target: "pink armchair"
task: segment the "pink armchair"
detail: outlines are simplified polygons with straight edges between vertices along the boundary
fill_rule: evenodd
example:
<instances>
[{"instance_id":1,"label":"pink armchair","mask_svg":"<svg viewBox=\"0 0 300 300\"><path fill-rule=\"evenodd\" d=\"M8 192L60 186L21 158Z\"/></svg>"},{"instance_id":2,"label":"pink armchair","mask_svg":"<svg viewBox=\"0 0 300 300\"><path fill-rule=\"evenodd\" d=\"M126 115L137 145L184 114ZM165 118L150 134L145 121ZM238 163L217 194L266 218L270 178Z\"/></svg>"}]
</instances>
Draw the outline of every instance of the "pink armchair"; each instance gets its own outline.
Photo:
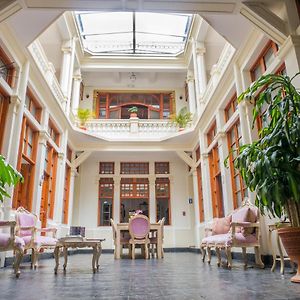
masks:
<instances>
[{"instance_id":1,"label":"pink armchair","mask_svg":"<svg viewBox=\"0 0 300 300\"><path fill-rule=\"evenodd\" d=\"M200 247L203 257L204 262L206 251L208 255L208 263L210 263L211 257L211 248L215 248L219 267L221 264L221 259L220 250L224 249L227 256L227 262L228 268L232 268L232 261L231 248L236 247L241 247L244 260L244 266L247 267L247 261L246 248L250 247L254 247L255 253L255 262L258 267L264 268L264 265L261 259L260 250L260 236L259 213L258 208L251 203L247 197L243 202L241 207L237 209L230 215L224 218L218 218L214 219L212 228L205 228L206 236L202 241Z\"/></svg>"},{"instance_id":2,"label":"pink armchair","mask_svg":"<svg viewBox=\"0 0 300 300\"><path fill-rule=\"evenodd\" d=\"M12 250L15 251L15 256L14 269L17 279L20 275L20 268L19 270L20 263L23 257L25 244L23 240L15 235L15 228L16 222L12 221L0 221L0 228L6 227L10 227L10 233L0 233L0 252Z\"/></svg>"},{"instance_id":3,"label":"pink armchair","mask_svg":"<svg viewBox=\"0 0 300 300\"><path fill-rule=\"evenodd\" d=\"M16 220L17 226L16 235L20 237L24 241L25 245L25 250L32 249L32 261L31 266L35 268L37 267L38 255L41 249L54 249L57 241L56 236L55 238L57 229L55 228L42 228L40 229L36 227L36 224L38 219L36 215L31 213L24 208L23 207L19 207L16 212ZM40 233L52 233L52 237L48 236L41 236Z\"/></svg>"},{"instance_id":4,"label":"pink armchair","mask_svg":"<svg viewBox=\"0 0 300 300\"><path fill-rule=\"evenodd\" d=\"M135 245L137 244L144 245L145 251L145 258L148 259L149 257L149 249L148 249L150 241L149 238L150 226L150 222L147 216L141 215L140 214L134 216L130 218L129 223L129 232L131 237L129 241L129 242L132 246L132 259L135 259Z\"/></svg>"}]
</instances>

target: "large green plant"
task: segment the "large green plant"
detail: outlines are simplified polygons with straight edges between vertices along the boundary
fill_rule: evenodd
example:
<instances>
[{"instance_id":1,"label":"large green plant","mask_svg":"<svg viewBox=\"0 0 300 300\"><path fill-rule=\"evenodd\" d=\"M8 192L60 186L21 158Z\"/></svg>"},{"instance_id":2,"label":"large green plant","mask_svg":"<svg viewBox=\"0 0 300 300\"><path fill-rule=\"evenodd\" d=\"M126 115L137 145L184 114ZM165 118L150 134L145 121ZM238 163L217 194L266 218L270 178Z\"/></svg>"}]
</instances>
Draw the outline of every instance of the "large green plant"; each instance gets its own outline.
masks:
<instances>
[{"instance_id":1,"label":"large green plant","mask_svg":"<svg viewBox=\"0 0 300 300\"><path fill-rule=\"evenodd\" d=\"M181 128L185 128L190 121L192 121L192 113L188 112L187 108L185 107L183 107L179 112L178 114L172 117L172 121L177 124Z\"/></svg>"},{"instance_id":2,"label":"large green plant","mask_svg":"<svg viewBox=\"0 0 300 300\"><path fill-rule=\"evenodd\" d=\"M9 164L5 161L5 159L1 154L0 157L0 200L2 203L5 197L10 197L10 196L7 191L8 186L15 186L18 182L23 181L23 178L21 174L17 171Z\"/></svg>"},{"instance_id":3,"label":"large green plant","mask_svg":"<svg viewBox=\"0 0 300 300\"><path fill-rule=\"evenodd\" d=\"M263 116L264 126L259 134L259 138L251 144L244 145L240 147L240 152L235 161L235 167L239 169L247 187L256 192L256 204L264 214L265 208L273 216L281 217L283 212L287 214L293 227L300 227L300 96L292 82L297 73L291 80L288 76L271 74L261 77L255 82L243 93L239 96L238 101L252 101L254 105L253 112L253 121L252 128L255 124L257 119L261 117L261 113L266 107L266 112ZM254 101L254 96L262 89L262 90Z\"/></svg>"},{"instance_id":4,"label":"large green plant","mask_svg":"<svg viewBox=\"0 0 300 300\"><path fill-rule=\"evenodd\" d=\"M90 119L93 115L90 109L88 109L78 108L77 113L77 117L78 117L80 121L80 125L84 126L88 119Z\"/></svg>"}]
</instances>

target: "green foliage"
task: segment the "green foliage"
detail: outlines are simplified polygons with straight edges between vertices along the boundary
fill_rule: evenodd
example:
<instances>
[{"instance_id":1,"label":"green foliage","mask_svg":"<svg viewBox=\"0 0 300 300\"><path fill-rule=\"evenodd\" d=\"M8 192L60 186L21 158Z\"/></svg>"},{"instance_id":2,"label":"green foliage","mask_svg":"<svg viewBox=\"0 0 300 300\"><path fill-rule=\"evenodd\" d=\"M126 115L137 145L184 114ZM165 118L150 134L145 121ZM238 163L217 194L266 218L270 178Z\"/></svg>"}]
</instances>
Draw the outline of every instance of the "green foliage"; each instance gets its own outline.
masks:
<instances>
[{"instance_id":1,"label":"green foliage","mask_svg":"<svg viewBox=\"0 0 300 300\"><path fill-rule=\"evenodd\" d=\"M10 197L10 196L7 191L7 187L11 186L15 186L18 182L23 182L23 178L21 174L17 171L9 164L5 161L5 159L1 154L0 157L0 200L2 203L5 197Z\"/></svg>"},{"instance_id":2,"label":"green foliage","mask_svg":"<svg viewBox=\"0 0 300 300\"><path fill-rule=\"evenodd\" d=\"M183 107L179 112L178 114L172 117L172 121L177 124L181 128L185 128L190 121L192 121L192 113L188 112L187 108L185 107Z\"/></svg>"},{"instance_id":3,"label":"green foliage","mask_svg":"<svg viewBox=\"0 0 300 300\"><path fill-rule=\"evenodd\" d=\"M128 109L128 112L133 113L137 113L138 112L138 108L135 106L131 107Z\"/></svg>"},{"instance_id":4,"label":"green foliage","mask_svg":"<svg viewBox=\"0 0 300 300\"><path fill-rule=\"evenodd\" d=\"M77 113L77 117L79 118L80 122L81 125L85 125L86 121L92 117L93 116L92 112L88 109L78 108Z\"/></svg>"},{"instance_id":5,"label":"green foliage","mask_svg":"<svg viewBox=\"0 0 300 300\"><path fill-rule=\"evenodd\" d=\"M253 110L253 128L263 109L266 108L266 112L263 117L264 119L264 127L259 134L259 139L251 144L241 146L239 150L240 152L235 161L235 167L238 168L247 186L252 191L256 191L256 204L260 209L263 214L265 207L272 216L282 217L282 213L287 213L293 227L300 227L300 95L292 83L292 79L300 73L297 73L291 80L288 76L282 75L271 75L262 76L255 82L243 93L238 97L238 101L252 101L257 92L264 88L256 99Z\"/></svg>"}]
</instances>

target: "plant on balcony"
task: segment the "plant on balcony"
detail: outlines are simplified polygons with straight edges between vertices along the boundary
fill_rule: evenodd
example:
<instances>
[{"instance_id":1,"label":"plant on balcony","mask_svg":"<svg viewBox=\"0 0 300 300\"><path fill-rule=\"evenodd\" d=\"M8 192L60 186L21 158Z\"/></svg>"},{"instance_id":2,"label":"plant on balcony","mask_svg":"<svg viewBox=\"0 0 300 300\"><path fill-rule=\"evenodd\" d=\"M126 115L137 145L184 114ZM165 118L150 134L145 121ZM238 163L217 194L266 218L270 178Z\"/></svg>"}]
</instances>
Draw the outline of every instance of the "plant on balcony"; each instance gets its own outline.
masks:
<instances>
[{"instance_id":1,"label":"plant on balcony","mask_svg":"<svg viewBox=\"0 0 300 300\"><path fill-rule=\"evenodd\" d=\"M192 121L192 113L188 112L187 108L185 107L183 107L179 112L178 114L171 117L172 121L178 125L179 126L179 130L183 130L187 125L188 123Z\"/></svg>"},{"instance_id":2,"label":"plant on balcony","mask_svg":"<svg viewBox=\"0 0 300 300\"><path fill-rule=\"evenodd\" d=\"M137 117L138 109L136 106L133 106L129 108L128 111L130 114L130 118L136 118Z\"/></svg>"},{"instance_id":3,"label":"plant on balcony","mask_svg":"<svg viewBox=\"0 0 300 300\"><path fill-rule=\"evenodd\" d=\"M80 122L80 128L85 129L85 125L88 119L90 119L92 117L92 113L90 109L88 109L78 108L77 112L77 116Z\"/></svg>"},{"instance_id":4,"label":"plant on balcony","mask_svg":"<svg viewBox=\"0 0 300 300\"><path fill-rule=\"evenodd\" d=\"M1 154L0 157L0 200L2 203L5 197L10 197L9 192L8 194L7 188L11 186L15 186L18 182L23 182L23 178L22 175L9 164L5 161L5 159Z\"/></svg>"},{"instance_id":5,"label":"plant on balcony","mask_svg":"<svg viewBox=\"0 0 300 300\"><path fill-rule=\"evenodd\" d=\"M279 229L278 231L287 252L292 260L298 260L298 274L291 279L295 282L300 282L300 95L292 83L292 81L297 74L291 79L286 75L271 75L262 76L255 82L243 93L239 96L238 101L253 101L254 97L258 91L261 91L254 102L252 127L254 127L256 120L262 117L265 125L259 134L259 138L251 144L241 146L239 150L240 152L235 161L235 167L239 169L247 187L252 191L256 193L256 204L263 213L267 211L274 217L281 217L284 212L287 215L292 227ZM266 113L261 117L261 111L266 108Z\"/></svg>"}]
</instances>

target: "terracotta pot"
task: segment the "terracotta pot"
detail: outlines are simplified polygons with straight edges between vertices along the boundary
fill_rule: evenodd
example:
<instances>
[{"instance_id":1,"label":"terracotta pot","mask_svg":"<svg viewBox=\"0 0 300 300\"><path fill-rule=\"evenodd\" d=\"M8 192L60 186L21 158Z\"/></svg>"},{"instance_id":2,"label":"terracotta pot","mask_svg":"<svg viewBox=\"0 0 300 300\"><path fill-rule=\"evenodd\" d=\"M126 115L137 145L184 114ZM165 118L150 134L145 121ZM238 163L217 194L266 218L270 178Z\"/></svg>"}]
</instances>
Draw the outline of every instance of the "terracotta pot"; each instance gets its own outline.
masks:
<instances>
[{"instance_id":1,"label":"terracotta pot","mask_svg":"<svg viewBox=\"0 0 300 300\"><path fill-rule=\"evenodd\" d=\"M278 233L280 237L284 247L291 260L297 262L298 266L297 274L291 278L292 283L293 282L300 283L300 227L289 227L285 228L282 228L278 229Z\"/></svg>"}]
</instances>

